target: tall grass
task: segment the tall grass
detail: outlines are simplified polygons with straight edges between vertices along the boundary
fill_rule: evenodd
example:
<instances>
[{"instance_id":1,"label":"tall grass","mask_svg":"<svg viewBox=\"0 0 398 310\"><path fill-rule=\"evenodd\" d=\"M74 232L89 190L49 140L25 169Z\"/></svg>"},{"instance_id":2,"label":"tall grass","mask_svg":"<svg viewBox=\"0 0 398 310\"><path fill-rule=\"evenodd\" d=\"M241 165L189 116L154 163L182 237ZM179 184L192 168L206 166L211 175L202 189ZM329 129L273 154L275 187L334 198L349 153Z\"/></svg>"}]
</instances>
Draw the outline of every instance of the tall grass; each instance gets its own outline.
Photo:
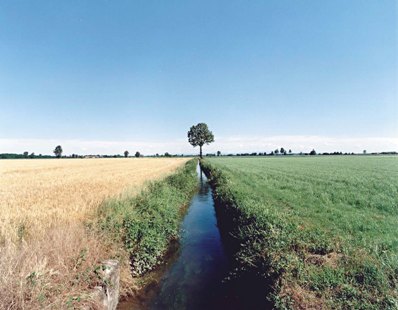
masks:
<instances>
[{"instance_id":1,"label":"tall grass","mask_svg":"<svg viewBox=\"0 0 398 310\"><path fill-rule=\"evenodd\" d=\"M234 216L235 225L233 233L242 246L235 257L244 270L254 270L264 278L272 278L275 282L273 300L277 308L285 308L391 308L398 307L397 289L398 285L398 164L398 157L325 157L293 158L229 158L205 160L202 165L211 175L216 197L225 203L226 212Z\"/></svg>"}]
</instances>

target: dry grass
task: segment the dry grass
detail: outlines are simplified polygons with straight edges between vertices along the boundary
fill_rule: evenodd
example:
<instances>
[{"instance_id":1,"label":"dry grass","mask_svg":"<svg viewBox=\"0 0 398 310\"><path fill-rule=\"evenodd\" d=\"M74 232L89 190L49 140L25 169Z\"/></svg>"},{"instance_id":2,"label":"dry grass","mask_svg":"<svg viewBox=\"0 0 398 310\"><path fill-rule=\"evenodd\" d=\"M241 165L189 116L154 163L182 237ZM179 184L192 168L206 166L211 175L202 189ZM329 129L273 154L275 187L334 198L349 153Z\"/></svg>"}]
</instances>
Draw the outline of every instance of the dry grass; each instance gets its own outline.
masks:
<instances>
[{"instance_id":1,"label":"dry grass","mask_svg":"<svg viewBox=\"0 0 398 310\"><path fill-rule=\"evenodd\" d=\"M109 244L102 236L91 234L84 228L84 221L90 219L101 202L108 197L136 193L142 189L146 181L157 179L165 176L187 161L184 159L62 159L58 160L0 160L0 288L0 308L20 309L45 308L64 308L68 306L80 306L91 302L83 295L94 282L92 268L102 260L119 254L122 264L128 265L127 258L116 244ZM123 281L128 281L126 274Z\"/></svg>"}]
</instances>

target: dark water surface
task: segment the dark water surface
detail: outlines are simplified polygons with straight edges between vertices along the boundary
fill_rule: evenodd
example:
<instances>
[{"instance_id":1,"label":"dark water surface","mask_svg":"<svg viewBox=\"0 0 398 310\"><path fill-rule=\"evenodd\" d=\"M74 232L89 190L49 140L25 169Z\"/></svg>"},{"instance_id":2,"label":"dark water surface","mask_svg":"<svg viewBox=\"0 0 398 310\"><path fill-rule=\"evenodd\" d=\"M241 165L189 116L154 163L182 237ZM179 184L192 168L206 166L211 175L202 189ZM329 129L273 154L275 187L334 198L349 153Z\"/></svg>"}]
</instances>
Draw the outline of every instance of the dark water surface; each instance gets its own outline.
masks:
<instances>
[{"instance_id":1,"label":"dark water surface","mask_svg":"<svg viewBox=\"0 0 398 310\"><path fill-rule=\"evenodd\" d=\"M123 310L132 309L246 309L237 296L235 287L225 280L231 267L223 245L217 222L212 190L205 175L198 164L197 168L199 187L199 191L192 199L181 226L181 238L179 242L179 249L167 263L160 281L156 288L152 288L150 293L140 301L135 300L121 303L118 308Z\"/></svg>"},{"instance_id":2,"label":"dark water surface","mask_svg":"<svg viewBox=\"0 0 398 310\"><path fill-rule=\"evenodd\" d=\"M212 192L206 177L198 165L199 191L192 199L188 210L182 224L182 228L180 244L180 251L177 259L161 280L159 292L150 305L150 309L219 309L231 301L228 291L223 283L223 279L227 276L229 268L229 262L225 253L217 223Z\"/></svg>"}]
</instances>

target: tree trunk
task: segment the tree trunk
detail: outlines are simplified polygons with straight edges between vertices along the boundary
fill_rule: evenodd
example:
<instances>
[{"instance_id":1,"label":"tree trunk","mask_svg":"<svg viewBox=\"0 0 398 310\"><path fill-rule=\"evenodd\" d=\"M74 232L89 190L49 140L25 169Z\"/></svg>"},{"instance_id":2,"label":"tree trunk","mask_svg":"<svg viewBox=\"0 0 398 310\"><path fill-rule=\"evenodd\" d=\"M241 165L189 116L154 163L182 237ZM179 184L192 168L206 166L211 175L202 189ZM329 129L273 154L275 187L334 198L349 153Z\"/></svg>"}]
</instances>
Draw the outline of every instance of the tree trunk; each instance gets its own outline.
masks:
<instances>
[{"instance_id":1,"label":"tree trunk","mask_svg":"<svg viewBox=\"0 0 398 310\"><path fill-rule=\"evenodd\" d=\"M202 147L200 144L200 158L203 159L202 152Z\"/></svg>"}]
</instances>

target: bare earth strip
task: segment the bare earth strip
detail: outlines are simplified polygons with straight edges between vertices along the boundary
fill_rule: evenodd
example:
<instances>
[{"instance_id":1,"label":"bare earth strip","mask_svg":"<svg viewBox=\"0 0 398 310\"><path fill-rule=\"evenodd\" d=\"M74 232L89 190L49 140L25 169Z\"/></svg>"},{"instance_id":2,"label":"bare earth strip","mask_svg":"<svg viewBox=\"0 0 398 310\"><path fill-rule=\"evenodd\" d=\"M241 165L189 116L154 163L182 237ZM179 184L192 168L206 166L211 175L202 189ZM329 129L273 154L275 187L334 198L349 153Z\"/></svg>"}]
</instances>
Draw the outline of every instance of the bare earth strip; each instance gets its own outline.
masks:
<instances>
[{"instance_id":1,"label":"bare earth strip","mask_svg":"<svg viewBox=\"0 0 398 310\"><path fill-rule=\"evenodd\" d=\"M150 158L121 158L115 159L5 160L0 161L0 287L6 288L0 292L0 308L26 308L61 307L74 302L85 288L80 276L76 281L76 277L85 268L89 268L100 260L111 254L112 249L106 248L98 236L86 234L83 224L84 220L92 217L96 209L104 199L120 195L138 193L144 186L146 182L164 177L185 163L188 159L178 158L164 158L160 159ZM75 297L71 296L76 290Z\"/></svg>"}]
</instances>

